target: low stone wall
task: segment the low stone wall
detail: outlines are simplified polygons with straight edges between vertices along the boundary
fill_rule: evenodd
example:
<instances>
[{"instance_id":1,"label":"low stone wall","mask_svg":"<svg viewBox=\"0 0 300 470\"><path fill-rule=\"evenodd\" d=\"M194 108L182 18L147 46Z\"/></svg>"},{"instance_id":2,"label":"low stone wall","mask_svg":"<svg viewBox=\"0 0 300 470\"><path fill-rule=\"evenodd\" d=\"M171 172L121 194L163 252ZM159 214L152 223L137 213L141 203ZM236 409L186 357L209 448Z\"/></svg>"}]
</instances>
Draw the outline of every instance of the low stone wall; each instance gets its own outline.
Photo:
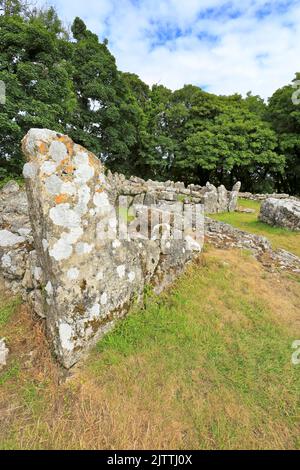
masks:
<instances>
[{"instance_id":1,"label":"low stone wall","mask_svg":"<svg viewBox=\"0 0 300 470\"><path fill-rule=\"evenodd\" d=\"M204 187L192 184L185 186L183 182L174 182L172 181L160 182L149 180L146 181L141 178L133 176L128 180L122 174L108 172L107 179L116 190L118 195L128 195L129 204L143 204L149 206L154 204L158 207L162 205L171 205L176 202L182 204L203 204L205 212L209 214L225 212L232 212L236 209L241 183L237 182L229 192L224 185L216 187L208 182Z\"/></svg>"},{"instance_id":2,"label":"low stone wall","mask_svg":"<svg viewBox=\"0 0 300 470\"><path fill-rule=\"evenodd\" d=\"M245 192L240 192L239 195L240 198L257 201L263 201L269 198L282 199L290 198L293 199L294 197L284 193L273 193L265 194Z\"/></svg>"}]
</instances>

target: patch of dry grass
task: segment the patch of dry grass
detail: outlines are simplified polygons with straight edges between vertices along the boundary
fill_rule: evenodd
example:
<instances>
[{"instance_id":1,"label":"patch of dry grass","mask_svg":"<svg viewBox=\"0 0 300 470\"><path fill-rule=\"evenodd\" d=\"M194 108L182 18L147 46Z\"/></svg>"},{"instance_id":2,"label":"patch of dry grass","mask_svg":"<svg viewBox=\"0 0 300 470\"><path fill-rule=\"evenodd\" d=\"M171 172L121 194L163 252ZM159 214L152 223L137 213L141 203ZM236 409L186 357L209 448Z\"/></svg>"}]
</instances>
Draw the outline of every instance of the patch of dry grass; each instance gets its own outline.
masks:
<instances>
[{"instance_id":1,"label":"patch of dry grass","mask_svg":"<svg viewBox=\"0 0 300 470\"><path fill-rule=\"evenodd\" d=\"M258 220L258 216L260 208L260 202L255 201L239 199L239 206L256 210L251 214L238 212L217 214L211 215L212 218L230 224L239 229L267 237L271 243L274 249L282 248L295 254L300 257L300 232L290 230L278 227L271 226Z\"/></svg>"},{"instance_id":2,"label":"patch of dry grass","mask_svg":"<svg viewBox=\"0 0 300 470\"><path fill-rule=\"evenodd\" d=\"M19 365L18 372L7 379L0 393L0 448L16 448L145 449L230 448L263 449L299 449L299 429L300 411L299 402L300 380L299 367L291 365L292 341L300 338L299 309L300 301L299 282L286 276L265 272L260 264L245 252L236 250L216 250L211 248L176 282L171 291L158 298L148 298L145 309L133 313L120 323L115 330L104 338L92 352L86 362L77 367L66 382L62 382L62 373L49 355L41 326L33 321L24 307L19 307L7 324L5 335L9 332L12 351L8 368L17 360Z\"/></svg>"}]
</instances>

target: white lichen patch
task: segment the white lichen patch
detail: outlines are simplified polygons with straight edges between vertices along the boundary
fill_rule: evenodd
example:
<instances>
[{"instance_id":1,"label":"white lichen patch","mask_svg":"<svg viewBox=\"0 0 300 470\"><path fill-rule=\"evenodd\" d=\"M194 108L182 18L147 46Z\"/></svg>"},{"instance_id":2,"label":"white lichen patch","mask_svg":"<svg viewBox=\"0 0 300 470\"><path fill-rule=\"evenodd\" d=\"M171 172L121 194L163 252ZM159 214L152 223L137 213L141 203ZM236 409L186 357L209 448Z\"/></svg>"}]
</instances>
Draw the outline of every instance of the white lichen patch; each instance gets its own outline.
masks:
<instances>
[{"instance_id":1,"label":"white lichen patch","mask_svg":"<svg viewBox=\"0 0 300 470\"><path fill-rule=\"evenodd\" d=\"M17 235L5 229L4 230L0 230L0 246L3 247L13 246L24 242L25 240L26 239L22 236Z\"/></svg>"},{"instance_id":2,"label":"white lichen patch","mask_svg":"<svg viewBox=\"0 0 300 470\"><path fill-rule=\"evenodd\" d=\"M50 146L49 149L49 154L52 159L57 163L59 163L66 158L67 154L67 149L63 142L55 141L53 141Z\"/></svg>"},{"instance_id":3,"label":"white lichen patch","mask_svg":"<svg viewBox=\"0 0 300 470\"><path fill-rule=\"evenodd\" d=\"M104 174L102 173L100 173L98 179L101 184L105 184L106 183L106 179Z\"/></svg>"},{"instance_id":4,"label":"white lichen patch","mask_svg":"<svg viewBox=\"0 0 300 470\"><path fill-rule=\"evenodd\" d=\"M99 271L96 276L96 280L98 281L103 279L104 276L102 271Z\"/></svg>"},{"instance_id":5,"label":"white lichen patch","mask_svg":"<svg viewBox=\"0 0 300 470\"><path fill-rule=\"evenodd\" d=\"M99 317L100 313L100 307L99 303L95 303L92 307L88 309L88 314L90 319L94 319L98 317Z\"/></svg>"},{"instance_id":6,"label":"white lichen patch","mask_svg":"<svg viewBox=\"0 0 300 470\"><path fill-rule=\"evenodd\" d=\"M76 188L74 184L70 182L63 182L60 189L61 193L73 196L74 195L76 194Z\"/></svg>"},{"instance_id":7,"label":"white lichen patch","mask_svg":"<svg viewBox=\"0 0 300 470\"><path fill-rule=\"evenodd\" d=\"M83 165L89 165L89 161L88 154L85 152L80 151L78 152L77 152L73 159L76 166Z\"/></svg>"},{"instance_id":8,"label":"white lichen patch","mask_svg":"<svg viewBox=\"0 0 300 470\"><path fill-rule=\"evenodd\" d=\"M12 263L11 256L8 254L4 254L1 259L1 264L3 268L8 268L10 267Z\"/></svg>"},{"instance_id":9,"label":"white lichen patch","mask_svg":"<svg viewBox=\"0 0 300 470\"><path fill-rule=\"evenodd\" d=\"M37 168L36 164L32 162L28 162L27 164L26 162L23 168L23 174L24 178L28 178L31 179L35 177L37 173Z\"/></svg>"},{"instance_id":10,"label":"white lichen patch","mask_svg":"<svg viewBox=\"0 0 300 470\"><path fill-rule=\"evenodd\" d=\"M80 255L85 254L87 254L91 252L93 248L93 245L89 244L85 242L80 242L76 244L76 253Z\"/></svg>"},{"instance_id":11,"label":"white lichen patch","mask_svg":"<svg viewBox=\"0 0 300 470\"><path fill-rule=\"evenodd\" d=\"M62 181L57 175L53 174L51 176L47 177L47 178L45 181L45 185L47 192L53 195L58 195L62 192L61 189L63 181L62 183Z\"/></svg>"},{"instance_id":12,"label":"white lichen patch","mask_svg":"<svg viewBox=\"0 0 300 470\"><path fill-rule=\"evenodd\" d=\"M48 248L49 244L47 240L45 239L43 239L42 242L43 250L46 252Z\"/></svg>"},{"instance_id":13,"label":"white lichen patch","mask_svg":"<svg viewBox=\"0 0 300 470\"><path fill-rule=\"evenodd\" d=\"M18 231L19 235L23 237L23 236L26 237L31 233L31 229L27 228L20 228Z\"/></svg>"},{"instance_id":14,"label":"white lichen patch","mask_svg":"<svg viewBox=\"0 0 300 470\"><path fill-rule=\"evenodd\" d=\"M61 240L62 238L66 243L71 244L73 244L77 242L82 235L83 234L83 230L82 227L73 227L75 228L71 228L67 234L67 232L63 232L61 236Z\"/></svg>"},{"instance_id":15,"label":"white lichen patch","mask_svg":"<svg viewBox=\"0 0 300 470\"><path fill-rule=\"evenodd\" d=\"M53 289L51 281L48 281L45 287L45 290L50 297L53 293Z\"/></svg>"},{"instance_id":16,"label":"white lichen patch","mask_svg":"<svg viewBox=\"0 0 300 470\"><path fill-rule=\"evenodd\" d=\"M133 282L136 276L134 271L132 271L128 273L128 278L129 282Z\"/></svg>"},{"instance_id":17,"label":"white lichen patch","mask_svg":"<svg viewBox=\"0 0 300 470\"><path fill-rule=\"evenodd\" d=\"M107 303L108 297L106 292L105 292L101 295L100 300L101 305L105 305Z\"/></svg>"},{"instance_id":18,"label":"white lichen patch","mask_svg":"<svg viewBox=\"0 0 300 470\"><path fill-rule=\"evenodd\" d=\"M199 243L190 236L188 235L186 236L185 237L186 245L186 249L192 251L201 251L201 247Z\"/></svg>"},{"instance_id":19,"label":"white lichen patch","mask_svg":"<svg viewBox=\"0 0 300 470\"><path fill-rule=\"evenodd\" d=\"M114 249L121 247L119 246L121 246L121 242L117 239L115 239L114 241L113 239L112 246Z\"/></svg>"},{"instance_id":20,"label":"white lichen patch","mask_svg":"<svg viewBox=\"0 0 300 470\"><path fill-rule=\"evenodd\" d=\"M122 278L125 276L125 269L126 271L125 265L120 265L118 266L117 266L116 270L119 277Z\"/></svg>"},{"instance_id":21,"label":"white lichen patch","mask_svg":"<svg viewBox=\"0 0 300 470\"><path fill-rule=\"evenodd\" d=\"M56 170L57 166L55 162L46 160L43 164L42 164L40 168L43 175L44 174L49 175L53 174Z\"/></svg>"},{"instance_id":22,"label":"white lichen patch","mask_svg":"<svg viewBox=\"0 0 300 470\"><path fill-rule=\"evenodd\" d=\"M72 245L67 242L64 238L60 238L57 242L55 242L53 246L49 251L50 256L53 257L56 261L60 261L66 259L68 259L71 255L73 251Z\"/></svg>"},{"instance_id":23,"label":"white lichen patch","mask_svg":"<svg viewBox=\"0 0 300 470\"><path fill-rule=\"evenodd\" d=\"M77 213L81 215L86 213L87 212L87 208L90 198L90 188L86 185L84 185L78 189L78 202L74 209Z\"/></svg>"},{"instance_id":24,"label":"white lichen patch","mask_svg":"<svg viewBox=\"0 0 300 470\"><path fill-rule=\"evenodd\" d=\"M41 267L35 267L33 273L34 277L37 281L41 280L42 276L42 271Z\"/></svg>"},{"instance_id":25,"label":"white lichen patch","mask_svg":"<svg viewBox=\"0 0 300 470\"><path fill-rule=\"evenodd\" d=\"M74 342L71 340L73 335L72 332L72 328L69 324L65 323L60 323L59 328L59 332L60 340L62 348L68 351L72 351L74 348Z\"/></svg>"},{"instance_id":26,"label":"white lichen patch","mask_svg":"<svg viewBox=\"0 0 300 470\"><path fill-rule=\"evenodd\" d=\"M81 184L79 185L86 184L94 175L94 167L89 164L89 161L88 154L84 152L79 152L74 158L74 162L76 166L76 169L74 173L75 179L75 183Z\"/></svg>"},{"instance_id":27,"label":"white lichen patch","mask_svg":"<svg viewBox=\"0 0 300 470\"><path fill-rule=\"evenodd\" d=\"M74 228L80 226L80 216L72 209L70 209L70 203L64 203L53 207L49 210L49 215L54 224L67 228Z\"/></svg>"},{"instance_id":28,"label":"white lichen patch","mask_svg":"<svg viewBox=\"0 0 300 470\"><path fill-rule=\"evenodd\" d=\"M117 226L117 218L115 217L113 217L109 219L108 224L111 229L115 230Z\"/></svg>"},{"instance_id":29,"label":"white lichen patch","mask_svg":"<svg viewBox=\"0 0 300 470\"><path fill-rule=\"evenodd\" d=\"M78 268L74 267L72 268L70 268L67 272L67 276L70 280L74 280L78 279L79 275L79 273L80 273Z\"/></svg>"},{"instance_id":30,"label":"white lichen patch","mask_svg":"<svg viewBox=\"0 0 300 470\"><path fill-rule=\"evenodd\" d=\"M108 212L110 210L111 206L109 201L108 196L105 192L100 192L102 193L95 193L93 199L93 200L96 210L97 213L104 214Z\"/></svg>"}]
</instances>

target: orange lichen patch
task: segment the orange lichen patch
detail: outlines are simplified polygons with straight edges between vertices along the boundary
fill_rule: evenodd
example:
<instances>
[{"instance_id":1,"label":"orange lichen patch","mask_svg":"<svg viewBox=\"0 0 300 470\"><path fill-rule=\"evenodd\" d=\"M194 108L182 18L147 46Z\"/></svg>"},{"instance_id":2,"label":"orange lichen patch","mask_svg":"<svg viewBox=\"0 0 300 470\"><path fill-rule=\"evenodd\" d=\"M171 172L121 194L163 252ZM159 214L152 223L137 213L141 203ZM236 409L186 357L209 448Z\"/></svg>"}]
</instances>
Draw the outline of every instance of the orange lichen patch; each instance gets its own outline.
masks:
<instances>
[{"instance_id":1,"label":"orange lichen patch","mask_svg":"<svg viewBox=\"0 0 300 470\"><path fill-rule=\"evenodd\" d=\"M101 193L105 190L103 188L99 188L95 190L95 192L100 193Z\"/></svg>"},{"instance_id":2,"label":"orange lichen patch","mask_svg":"<svg viewBox=\"0 0 300 470\"><path fill-rule=\"evenodd\" d=\"M67 157L62 160L61 159L60 166L64 166L69 164L70 163L70 159L68 155Z\"/></svg>"},{"instance_id":3,"label":"orange lichen patch","mask_svg":"<svg viewBox=\"0 0 300 470\"><path fill-rule=\"evenodd\" d=\"M71 163L71 159L69 155L61 161L59 166L58 169L62 171L63 171L68 174L72 174L74 172L75 168L73 164Z\"/></svg>"},{"instance_id":4,"label":"orange lichen patch","mask_svg":"<svg viewBox=\"0 0 300 470\"><path fill-rule=\"evenodd\" d=\"M41 154L45 154L47 151L47 147L45 143L43 142L41 142L38 146L39 151Z\"/></svg>"},{"instance_id":5,"label":"orange lichen patch","mask_svg":"<svg viewBox=\"0 0 300 470\"><path fill-rule=\"evenodd\" d=\"M60 204L68 202L70 200L70 196L64 193L62 193L58 195L55 198L55 202L56 204Z\"/></svg>"},{"instance_id":6,"label":"orange lichen patch","mask_svg":"<svg viewBox=\"0 0 300 470\"><path fill-rule=\"evenodd\" d=\"M73 142L69 137L65 136L61 136L57 139L61 142L64 143L64 144L66 147L69 155L72 156L73 154L73 146L74 146Z\"/></svg>"},{"instance_id":7,"label":"orange lichen patch","mask_svg":"<svg viewBox=\"0 0 300 470\"><path fill-rule=\"evenodd\" d=\"M70 165L66 165L64 168L64 171L68 174L72 174L74 172L75 168L72 164L68 164Z\"/></svg>"},{"instance_id":8,"label":"orange lichen patch","mask_svg":"<svg viewBox=\"0 0 300 470\"><path fill-rule=\"evenodd\" d=\"M71 140L65 144L67 148L68 152L68 153L71 157L73 154L73 143Z\"/></svg>"}]
</instances>

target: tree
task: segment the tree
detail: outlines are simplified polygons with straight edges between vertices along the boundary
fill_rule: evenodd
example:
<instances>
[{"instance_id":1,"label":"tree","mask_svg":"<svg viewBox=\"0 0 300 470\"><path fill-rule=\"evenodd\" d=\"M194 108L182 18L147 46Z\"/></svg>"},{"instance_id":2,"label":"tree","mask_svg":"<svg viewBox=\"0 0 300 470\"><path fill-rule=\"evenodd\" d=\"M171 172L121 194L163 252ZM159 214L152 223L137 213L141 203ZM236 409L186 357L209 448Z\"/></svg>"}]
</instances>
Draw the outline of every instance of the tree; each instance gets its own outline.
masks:
<instances>
[{"instance_id":1,"label":"tree","mask_svg":"<svg viewBox=\"0 0 300 470\"><path fill-rule=\"evenodd\" d=\"M71 74L72 70L66 60L62 57L56 35L53 31L48 31L39 18L25 19L18 15L13 15L8 17L0 16L0 58L1 64L0 79L6 84L6 103L0 106L0 157L1 175L20 173L23 163L20 147L20 140L31 127L44 127L64 132L66 119L73 110L76 103L76 99L73 89Z\"/></svg>"},{"instance_id":2,"label":"tree","mask_svg":"<svg viewBox=\"0 0 300 470\"><path fill-rule=\"evenodd\" d=\"M285 171L280 178L281 188L287 192L293 194L300 194L300 105L293 102L292 95L296 91L293 85L288 85L276 91L270 99L267 112L270 123L278 135L278 150L286 155L286 166ZM297 74L293 82L300 79L300 74Z\"/></svg>"},{"instance_id":3,"label":"tree","mask_svg":"<svg viewBox=\"0 0 300 470\"><path fill-rule=\"evenodd\" d=\"M2 12L4 16L22 15L26 16L29 14L30 8L30 3L25 0L0 0L0 12Z\"/></svg>"},{"instance_id":4,"label":"tree","mask_svg":"<svg viewBox=\"0 0 300 470\"><path fill-rule=\"evenodd\" d=\"M68 130L73 139L90 149L105 162L109 168L129 173L131 168L134 172L136 162L139 158L139 147L138 142L140 137L139 130L141 126L141 110L123 75L117 69L114 58L109 51L105 43L100 43L96 35L89 31L82 20L76 18L72 26L72 31L75 38L74 51L71 59L74 71L73 76L73 83L77 97L78 105L75 112L71 118Z\"/></svg>"}]
</instances>

